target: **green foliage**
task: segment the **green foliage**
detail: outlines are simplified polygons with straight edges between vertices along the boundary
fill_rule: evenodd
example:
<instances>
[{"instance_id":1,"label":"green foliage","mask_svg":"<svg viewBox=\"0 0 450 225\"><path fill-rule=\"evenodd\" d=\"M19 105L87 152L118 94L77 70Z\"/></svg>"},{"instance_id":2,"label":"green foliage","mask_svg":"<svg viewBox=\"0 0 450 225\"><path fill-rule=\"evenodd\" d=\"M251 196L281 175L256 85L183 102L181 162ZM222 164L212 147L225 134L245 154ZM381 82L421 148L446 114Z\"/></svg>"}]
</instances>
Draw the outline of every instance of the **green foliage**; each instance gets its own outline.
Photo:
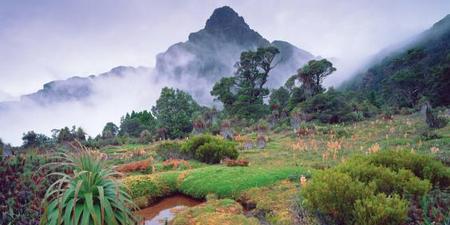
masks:
<instances>
[{"instance_id":1,"label":"green foliage","mask_svg":"<svg viewBox=\"0 0 450 225\"><path fill-rule=\"evenodd\" d=\"M304 199L304 203L312 210L316 209L321 213L331 218L338 224L400 224L405 221L408 205L406 200L427 198L432 183L435 187L448 187L449 169L440 162L430 157L411 153L407 151L383 151L363 157L354 157L334 168L319 172L315 175L311 182L304 187L301 194Z\"/></svg>"},{"instance_id":2,"label":"green foliage","mask_svg":"<svg viewBox=\"0 0 450 225\"><path fill-rule=\"evenodd\" d=\"M128 191L136 204L140 207L145 207L149 205L158 199L162 197L168 196L177 192L179 172L173 171L175 172L165 172L153 175L139 175L126 177L122 182L126 187Z\"/></svg>"},{"instance_id":3,"label":"green foliage","mask_svg":"<svg viewBox=\"0 0 450 225\"><path fill-rule=\"evenodd\" d=\"M193 155L196 160L203 162L212 164L217 163L226 158L235 159L237 158L239 154L233 142L222 139L214 136L208 135L198 135L200 136L195 136L190 139L183 145L182 150L187 154Z\"/></svg>"},{"instance_id":4,"label":"green foliage","mask_svg":"<svg viewBox=\"0 0 450 225\"><path fill-rule=\"evenodd\" d=\"M54 142L50 138L43 134L38 134L33 131L28 131L27 133L23 134L23 138L22 136L23 143L22 148L27 148L46 147L50 147L53 143Z\"/></svg>"},{"instance_id":5,"label":"green foliage","mask_svg":"<svg viewBox=\"0 0 450 225\"><path fill-rule=\"evenodd\" d=\"M394 225L403 224L407 217L408 207L408 201L401 199L398 195L388 196L382 193L374 196L371 196L368 198L356 201L354 211L355 220L355 224L362 225Z\"/></svg>"},{"instance_id":6,"label":"green foliage","mask_svg":"<svg viewBox=\"0 0 450 225\"><path fill-rule=\"evenodd\" d=\"M395 171L398 171L402 169L410 170L412 172L418 177L422 179L426 179L430 181L435 186L448 187L450 184L450 168L445 166L439 161L434 159L433 157L419 154L414 154L408 151L383 151L376 154L371 155L367 158L368 162L375 165L379 165L390 168Z\"/></svg>"},{"instance_id":7,"label":"green foliage","mask_svg":"<svg viewBox=\"0 0 450 225\"><path fill-rule=\"evenodd\" d=\"M88 152L80 152L82 153L68 155L62 154L54 158L64 160L55 164L62 166L68 166L74 173L54 173L50 174L61 177L47 190L43 204L45 209L43 217L41 219L41 224L105 224L134 224L137 222L128 206L132 206L133 204L130 197L123 186L114 179L118 174L111 169L105 166L101 160L95 158Z\"/></svg>"},{"instance_id":8,"label":"green foliage","mask_svg":"<svg viewBox=\"0 0 450 225\"><path fill-rule=\"evenodd\" d=\"M200 111L200 107L195 101L192 96L187 93L177 89L176 90L171 88L166 87L162 89L161 94L154 107L152 107L152 111L158 122L158 126L167 130L167 134L169 138L179 138L185 136L192 131L192 121L193 117L196 112Z\"/></svg>"},{"instance_id":9,"label":"green foliage","mask_svg":"<svg viewBox=\"0 0 450 225\"><path fill-rule=\"evenodd\" d=\"M324 123L338 123L348 121L356 120L352 114L352 108L347 102L342 93L330 89L326 93L318 94L308 99L299 105L304 112L314 115L312 116Z\"/></svg>"},{"instance_id":10,"label":"green foliage","mask_svg":"<svg viewBox=\"0 0 450 225\"><path fill-rule=\"evenodd\" d=\"M76 140L81 141L85 141L86 139L86 134L84 130L80 127L73 126L70 130L66 125L66 127L59 129L53 129L52 132L53 133L52 138L58 142L59 143L70 142Z\"/></svg>"},{"instance_id":11,"label":"green foliage","mask_svg":"<svg viewBox=\"0 0 450 225\"><path fill-rule=\"evenodd\" d=\"M147 130L144 130L140 133L139 142L143 144L147 144L151 142L152 142L153 138L151 132Z\"/></svg>"},{"instance_id":12,"label":"green foliage","mask_svg":"<svg viewBox=\"0 0 450 225\"><path fill-rule=\"evenodd\" d=\"M293 110L298 104L306 100L306 97L304 89L300 87L295 87L291 89L290 97L288 103L288 108L289 110Z\"/></svg>"},{"instance_id":13,"label":"green foliage","mask_svg":"<svg viewBox=\"0 0 450 225\"><path fill-rule=\"evenodd\" d=\"M298 70L296 75L299 80L302 84L303 89L304 88L306 96L310 97L320 93L324 91L324 89L321 85L324 78L332 73L337 70L333 66L331 62L326 59L319 60L312 60L308 62L308 63Z\"/></svg>"},{"instance_id":14,"label":"green foliage","mask_svg":"<svg viewBox=\"0 0 450 225\"><path fill-rule=\"evenodd\" d=\"M420 202L418 202L417 212L412 212L419 214L418 217L423 219L423 224L429 225L434 224L440 224L444 225L450 223L450 190L448 189L441 190L436 188L432 190L429 194L420 199Z\"/></svg>"},{"instance_id":15,"label":"green foliage","mask_svg":"<svg viewBox=\"0 0 450 225\"><path fill-rule=\"evenodd\" d=\"M259 119L267 113L267 109L264 103L263 99L269 94L269 90L264 86L268 80L269 73L272 68L272 61L279 52L278 48L272 47L268 47L264 48L258 48L257 51L246 51L241 53L240 60L236 65L237 70L234 77L223 78L214 85L211 95L215 96L218 100L222 101L227 112L240 118L250 119L252 118Z\"/></svg>"},{"instance_id":16,"label":"green foliage","mask_svg":"<svg viewBox=\"0 0 450 225\"><path fill-rule=\"evenodd\" d=\"M383 59L372 66L365 72L359 76L349 88L356 89L360 89L360 93L367 96L372 95L377 97L378 103L398 107L413 107L419 105L421 97L427 97L433 106L448 106L450 103L450 95L448 95L448 88L450 85L450 61L448 57L450 50L450 24L447 17L422 34L412 43L408 45L406 50L398 49Z\"/></svg>"},{"instance_id":17,"label":"green foliage","mask_svg":"<svg viewBox=\"0 0 450 225\"><path fill-rule=\"evenodd\" d=\"M349 175L331 170L325 170L327 171L320 172L316 174L311 182L303 188L301 192L304 199L304 204L310 209L314 211L316 210L330 217L338 224L352 224L354 220L354 216L353 214L355 202L373 195L374 189L373 185L366 185L365 183L354 180Z\"/></svg>"},{"instance_id":18,"label":"green foliage","mask_svg":"<svg viewBox=\"0 0 450 225\"><path fill-rule=\"evenodd\" d=\"M171 141L170 140L166 141L158 142L156 146L156 150L155 150L157 155L161 160L176 159L189 159L193 158L193 155L181 150L181 144L177 141Z\"/></svg>"},{"instance_id":19,"label":"green foliage","mask_svg":"<svg viewBox=\"0 0 450 225\"><path fill-rule=\"evenodd\" d=\"M107 122L102 131L102 137L106 139L108 138L112 138L118 135L119 133L119 127L112 122Z\"/></svg>"},{"instance_id":20,"label":"green foliage","mask_svg":"<svg viewBox=\"0 0 450 225\"><path fill-rule=\"evenodd\" d=\"M141 112L132 111L131 114L127 113L126 115L121 118L120 131L121 136L126 134L132 137L139 137L142 131L147 130L151 133L155 133L157 122L153 115L149 111L145 110ZM110 129L110 133L114 134L115 130L114 126L110 124L108 125L104 127Z\"/></svg>"},{"instance_id":21,"label":"green foliage","mask_svg":"<svg viewBox=\"0 0 450 225\"><path fill-rule=\"evenodd\" d=\"M274 109L278 109L280 111L286 110L288 105L290 95L289 91L285 88L284 87L280 87L280 88L272 90L272 92L270 96L269 103L272 110Z\"/></svg>"},{"instance_id":22,"label":"green foliage","mask_svg":"<svg viewBox=\"0 0 450 225\"><path fill-rule=\"evenodd\" d=\"M336 169L337 171L348 174L354 179L367 184L373 184L375 187L375 191L379 193L384 193L389 195L396 194L403 196L424 196L431 188L431 183L427 180L422 180L417 177L409 170L401 169L398 172L382 166L377 166L360 159L354 159L340 165Z\"/></svg>"}]
</instances>

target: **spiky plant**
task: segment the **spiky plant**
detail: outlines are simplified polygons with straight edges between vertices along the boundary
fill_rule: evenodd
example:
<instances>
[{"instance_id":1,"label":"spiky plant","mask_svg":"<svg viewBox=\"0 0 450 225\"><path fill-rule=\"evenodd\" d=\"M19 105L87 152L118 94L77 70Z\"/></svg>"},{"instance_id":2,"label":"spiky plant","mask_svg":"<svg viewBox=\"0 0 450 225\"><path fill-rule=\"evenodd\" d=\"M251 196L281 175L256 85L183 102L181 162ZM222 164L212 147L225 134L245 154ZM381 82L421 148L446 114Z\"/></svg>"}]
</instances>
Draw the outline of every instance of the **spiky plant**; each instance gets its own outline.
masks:
<instances>
[{"instance_id":1,"label":"spiky plant","mask_svg":"<svg viewBox=\"0 0 450 225\"><path fill-rule=\"evenodd\" d=\"M95 157L88 151L80 151L82 152L69 154L61 153L54 157L58 162L50 163L53 165L62 166L72 172L55 172L48 175L55 175L60 177L57 181L50 186L46 193L43 203L45 211L40 224L53 225L67 224L76 225L91 225L115 224L120 225L136 224L137 221L129 207L135 207L129 195L121 184L113 178L119 174L106 165L99 159Z\"/></svg>"}]
</instances>

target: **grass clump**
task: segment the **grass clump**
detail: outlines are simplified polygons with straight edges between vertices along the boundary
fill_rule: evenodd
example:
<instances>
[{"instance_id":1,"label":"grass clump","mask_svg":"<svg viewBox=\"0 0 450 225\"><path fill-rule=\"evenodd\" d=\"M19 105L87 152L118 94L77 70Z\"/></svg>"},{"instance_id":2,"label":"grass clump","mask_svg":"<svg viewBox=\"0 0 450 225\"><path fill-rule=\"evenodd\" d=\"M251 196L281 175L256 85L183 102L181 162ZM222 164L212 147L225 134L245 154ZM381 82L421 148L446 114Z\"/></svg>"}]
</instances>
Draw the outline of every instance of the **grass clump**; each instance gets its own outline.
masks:
<instances>
[{"instance_id":1,"label":"grass clump","mask_svg":"<svg viewBox=\"0 0 450 225\"><path fill-rule=\"evenodd\" d=\"M95 225L106 224L135 224L137 221L128 206L134 205L124 187L119 183L117 183L113 177L119 175L110 168L106 167L104 163L99 159L94 158L89 152L83 152L76 154L62 154L56 158L64 160L53 164L67 167L74 173L53 173L50 175L59 175L60 179L53 183L47 191L44 201L44 214L41 219L41 224L55 225L58 224L91 224Z\"/></svg>"}]
</instances>

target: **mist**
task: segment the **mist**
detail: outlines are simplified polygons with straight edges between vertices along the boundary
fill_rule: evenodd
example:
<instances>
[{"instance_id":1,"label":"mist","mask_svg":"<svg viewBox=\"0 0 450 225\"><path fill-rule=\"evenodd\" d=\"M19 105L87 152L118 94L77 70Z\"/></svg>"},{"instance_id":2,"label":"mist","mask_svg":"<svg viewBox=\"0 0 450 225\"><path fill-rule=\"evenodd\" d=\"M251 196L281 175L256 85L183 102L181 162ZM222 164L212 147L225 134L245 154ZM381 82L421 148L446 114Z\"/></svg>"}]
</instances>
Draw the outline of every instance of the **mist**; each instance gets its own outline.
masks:
<instances>
[{"instance_id":1,"label":"mist","mask_svg":"<svg viewBox=\"0 0 450 225\"><path fill-rule=\"evenodd\" d=\"M394 2L386 0L376 1L323 1L286 1L266 0L263 5L258 0L240 1L229 0L219 1L143 1L101 0L93 2L88 0L72 1L58 1L44 0L39 2L19 1L1 1L0 9L0 102L19 100L20 96L38 91L44 83L77 75L84 77L93 74L98 74L120 65L154 67L157 54L165 51L172 44L185 41L190 33L200 29L216 7L228 5L245 18L250 27L270 41L277 40L286 41L317 56L330 59L338 70L324 81L326 87L337 86L363 68L371 58L387 46L393 46L423 31L450 12L450 4L445 0L419 1L400 0ZM84 100L43 105L25 101L8 105L7 109L0 110L0 138L9 143L20 146L22 133L31 130L49 135L51 129L74 125L81 126L91 137L100 133L105 123L111 121L119 125L121 116L130 111L150 110L158 98L162 87L167 86L189 91L200 104L212 105L212 98L209 93L212 82L192 74L169 78L156 73L153 68L135 73L130 73L125 76L100 78L93 83L93 94ZM179 58L170 63L181 64L193 59L187 54L181 53ZM224 56L223 63L236 62ZM277 84L285 82L276 79Z\"/></svg>"}]
</instances>

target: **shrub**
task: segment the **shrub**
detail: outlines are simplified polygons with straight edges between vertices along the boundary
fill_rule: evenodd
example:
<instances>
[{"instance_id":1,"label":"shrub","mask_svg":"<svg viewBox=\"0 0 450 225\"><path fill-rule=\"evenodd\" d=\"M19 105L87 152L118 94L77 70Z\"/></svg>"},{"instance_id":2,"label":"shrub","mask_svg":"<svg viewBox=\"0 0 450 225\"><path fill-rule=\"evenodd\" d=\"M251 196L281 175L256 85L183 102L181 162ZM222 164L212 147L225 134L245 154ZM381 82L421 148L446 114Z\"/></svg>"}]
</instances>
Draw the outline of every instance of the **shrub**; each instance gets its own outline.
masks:
<instances>
[{"instance_id":1,"label":"shrub","mask_svg":"<svg viewBox=\"0 0 450 225\"><path fill-rule=\"evenodd\" d=\"M32 152L28 152L28 153L15 156L10 156L0 160L0 224L8 224L21 225L38 224L41 213L41 209L40 205L47 189L52 182L52 177L45 177L47 170L38 170L46 160L45 158Z\"/></svg>"},{"instance_id":2,"label":"shrub","mask_svg":"<svg viewBox=\"0 0 450 225\"><path fill-rule=\"evenodd\" d=\"M448 187L450 184L450 168L446 166L439 161L429 156L417 154L412 153L408 151L383 151L376 154L370 155L367 159L369 163L376 165L381 165L392 169L396 171L403 169L409 170L413 172L416 176L422 179L429 179L434 186Z\"/></svg>"},{"instance_id":3,"label":"shrub","mask_svg":"<svg viewBox=\"0 0 450 225\"><path fill-rule=\"evenodd\" d=\"M418 209L419 218L423 219L423 224L450 224L450 190L446 190L434 189L428 195L423 197L420 201L420 205Z\"/></svg>"},{"instance_id":4,"label":"shrub","mask_svg":"<svg viewBox=\"0 0 450 225\"><path fill-rule=\"evenodd\" d=\"M367 185L362 182L353 180L349 175L331 170L325 170L317 173L311 182L304 187L301 192L304 199L304 205L312 210L316 210L323 214L327 215L339 224L352 224L353 220L354 203L358 200L367 198L373 194L374 190L373 185Z\"/></svg>"},{"instance_id":5,"label":"shrub","mask_svg":"<svg viewBox=\"0 0 450 225\"><path fill-rule=\"evenodd\" d=\"M337 123L349 121L356 119L352 115L352 108L347 102L344 96L339 92L332 90L330 90L324 93L318 94L308 99L300 104L304 112L312 114L314 118L318 119L324 123Z\"/></svg>"},{"instance_id":6,"label":"shrub","mask_svg":"<svg viewBox=\"0 0 450 225\"><path fill-rule=\"evenodd\" d=\"M356 201L354 209L355 223L359 225L394 225L403 224L403 223L407 217L408 207L408 202L402 199L397 195L390 197L382 193L375 196L372 196L368 198Z\"/></svg>"},{"instance_id":7,"label":"shrub","mask_svg":"<svg viewBox=\"0 0 450 225\"><path fill-rule=\"evenodd\" d=\"M202 145L203 145L206 143L212 142L215 137L210 135L205 134L207 135L202 135L194 136L182 145L182 148L183 152L193 154L191 155L195 155L196 150Z\"/></svg>"},{"instance_id":8,"label":"shrub","mask_svg":"<svg viewBox=\"0 0 450 225\"><path fill-rule=\"evenodd\" d=\"M417 177L409 170L401 169L398 171L393 171L386 167L373 165L356 158L355 158L335 168L340 172L350 175L353 179L367 184L372 183L374 184L378 193L394 194L399 194L403 196L407 195L422 196L428 192L431 188L431 183L427 180L422 180Z\"/></svg>"},{"instance_id":9,"label":"shrub","mask_svg":"<svg viewBox=\"0 0 450 225\"><path fill-rule=\"evenodd\" d=\"M140 207L145 207L156 201L159 198L167 196L176 192L177 191L179 172L173 171L175 172L167 172L149 175L141 175L131 176L124 178L122 182L127 188L134 202Z\"/></svg>"},{"instance_id":10,"label":"shrub","mask_svg":"<svg viewBox=\"0 0 450 225\"><path fill-rule=\"evenodd\" d=\"M96 225L103 224L133 224L137 222L136 218L128 207L133 205L131 198L126 192L123 186L112 178L118 174L110 168L106 167L100 159L96 159L87 152L68 155L62 153L59 157L65 160L58 165L65 166L69 166L73 173L69 174L61 173L52 173L61 177L48 189L43 203L45 210L43 217L41 219L41 224L92 224Z\"/></svg>"},{"instance_id":11,"label":"shrub","mask_svg":"<svg viewBox=\"0 0 450 225\"><path fill-rule=\"evenodd\" d=\"M178 159L183 159L187 160L188 159L192 159L193 155L185 152L181 150L181 145L179 142L175 141L163 141L159 143L158 143L156 147L156 151L157 155L161 160Z\"/></svg>"},{"instance_id":12,"label":"shrub","mask_svg":"<svg viewBox=\"0 0 450 225\"><path fill-rule=\"evenodd\" d=\"M221 160L226 158L235 159L237 158L239 154L233 142L225 140L209 135L201 135L199 136L194 136L183 145L182 150L185 154L192 154L196 160L203 162L212 164L215 163L219 163Z\"/></svg>"}]
</instances>

